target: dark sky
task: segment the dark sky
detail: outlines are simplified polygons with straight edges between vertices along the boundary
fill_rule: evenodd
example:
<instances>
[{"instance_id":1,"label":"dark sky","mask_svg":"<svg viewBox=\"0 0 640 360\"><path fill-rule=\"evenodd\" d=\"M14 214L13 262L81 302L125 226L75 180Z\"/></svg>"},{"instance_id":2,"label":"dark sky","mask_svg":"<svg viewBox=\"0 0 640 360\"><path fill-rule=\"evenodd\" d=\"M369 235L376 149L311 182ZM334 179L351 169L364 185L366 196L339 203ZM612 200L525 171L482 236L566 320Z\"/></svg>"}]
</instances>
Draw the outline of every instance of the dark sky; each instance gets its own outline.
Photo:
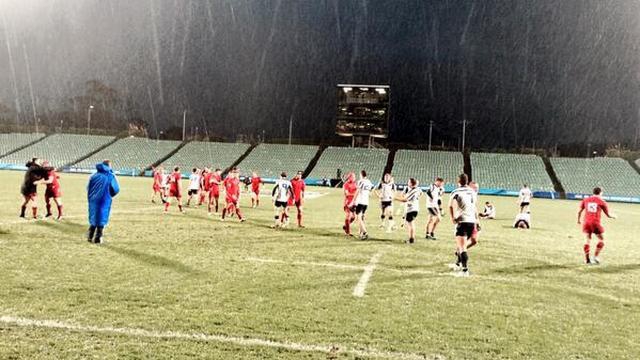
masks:
<instances>
[{"instance_id":1,"label":"dark sky","mask_svg":"<svg viewBox=\"0 0 640 360\"><path fill-rule=\"evenodd\" d=\"M269 137L287 137L289 118L294 118L294 137L320 139L334 136L336 83L390 84L391 88L391 136L394 141L427 142L429 120L435 121L434 142L455 145L459 142L462 118L467 118L470 146L490 148L596 142L633 142L637 136L640 88L640 2L629 0L516 0L494 1L359 0L228 0L224 1L174 0L4 0L0 2L0 102L5 107L0 116L15 122L33 122L33 107L44 123L62 115L83 118L84 108L68 99L85 94L87 80L98 80L117 91L118 102L110 118L124 127L127 119L142 117L149 125L151 134L181 123L182 110L188 109L189 127L206 127L211 134L232 138L239 133L260 134L264 129Z\"/></svg>"}]
</instances>

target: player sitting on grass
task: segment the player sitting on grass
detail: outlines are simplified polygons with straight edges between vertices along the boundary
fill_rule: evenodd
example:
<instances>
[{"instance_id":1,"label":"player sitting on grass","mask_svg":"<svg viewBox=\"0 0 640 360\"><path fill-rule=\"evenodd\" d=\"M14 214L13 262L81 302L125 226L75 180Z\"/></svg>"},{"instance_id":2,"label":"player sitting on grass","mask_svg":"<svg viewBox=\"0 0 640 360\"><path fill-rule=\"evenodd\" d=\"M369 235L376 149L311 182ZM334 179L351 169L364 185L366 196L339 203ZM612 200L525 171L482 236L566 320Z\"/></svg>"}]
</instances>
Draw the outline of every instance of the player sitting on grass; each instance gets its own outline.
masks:
<instances>
[{"instance_id":1,"label":"player sitting on grass","mask_svg":"<svg viewBox=\"0 0 640 360\"><path fill-rule=\"evenodd\" d=\"M409 236L407 243L412 244L415 242L415 235L416 231L414 223L418 216L419 210L419 203L422 192L418 185L418 181L414 178L410 178L408 181L407 191L403 193L399 200L405 203L405 216L404 216Z\"/></svg>"},{"instance_id":2,"label":"player sitting on grass","mask_svg":"<svg viewBox=\"0 0 640 360\"><path fill-rule=\"evenodd\" d=\"M282 172L279 179L276 182L272 192L272 196L274 207L274 225L271 227L280 228L285 226L288 216L288 204L290 197L293 197L293 192L291 182L287 178L286 172Z\"/></svg>"},{"instance_id":3,"label":"player sitting on grass","mask_svg":"<svg viewBox=\"0 0 640 360\"><path fill-rule=\"evenodd\" d=\"M513 227L519 229L530 229L531 225L531 218L530 213L526 212L524 213L518 213L516 216Z\"/></svg>"},{"instance_id":4,"label":"player sitting on grass","mask_svg":"<svg viewBox=\"0 0 640 360\"><path fill-rule=\"evenodd\" d=\"M489 219L495 219L496 214L496 210L494 205L487 201L486 203L485 201L485 206L482 213L478 214L480 218Z\"/></svg>"},{"instance_id":5,"label":"player sitting on grass","mask_svg":"<svg viewBox=\"0 0 640 360\"><path fill-rule=\"evenodd\" d=\"M476 203L476 194L474 190L468 186L468 176L462 173L458 178L459 187L452 192L449 202L449 211L452 222L455 226L456 254L457 259L456 263L453 267L454 270L462 270L457 276L465 277L469 276L468 266L467 241L474 238L474 232L477 231L476 224L477 220Z\"/></svg>"},{"instance_id":6,"label":"player sitting on grass","mask_svg":"<svg viewBox=\"0 0 640 360\"><path fill-rule=\"evenodd\" d=\"M603 236L604 229L601 223L601 212L610 218L615 219L615 215L611 214L609 211L608 205L602 197L602 190L599 186L593 189L593 195L582 200L579 207L577 224L582 224L582 230L586 236L586 242L583 247L586 265L596 264L600 264L600 260L599 256L605 244ZM598 239L598 243L593 258L590 257L590 242L594 233ZM584 218L581 216L584 212Z\"/></svg>"}]
</instances>

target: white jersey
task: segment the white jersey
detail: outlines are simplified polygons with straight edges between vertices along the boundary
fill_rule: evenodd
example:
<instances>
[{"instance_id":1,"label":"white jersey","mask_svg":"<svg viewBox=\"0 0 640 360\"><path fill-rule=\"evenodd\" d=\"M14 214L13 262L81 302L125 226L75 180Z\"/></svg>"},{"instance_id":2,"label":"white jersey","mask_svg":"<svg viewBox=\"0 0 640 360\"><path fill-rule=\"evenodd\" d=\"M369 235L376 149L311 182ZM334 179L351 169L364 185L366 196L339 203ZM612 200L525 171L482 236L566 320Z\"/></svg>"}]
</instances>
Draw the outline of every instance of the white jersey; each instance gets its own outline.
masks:
<instances>
[{"instance_id":1,"label":"white jersey","mask_svg":"<svg viewBox=\"0 0 640 360\"><path fill-rule=\"evenodd\" d=\"M286 179L279 179L275 181L275 186L273 192L273 196L275 196L275 200L279 202L288 202L292 188L291 182Z\"/></svg>"},{"instance_id":2,"label":"white jersey","mask_svg":"<svg viewBox=\"0 0 640 360\"><path fill-rule=\"evenodd\" d=\"M192 173L189 177L189 190L198 190L200 187L200 175L195 173Z\"/></svg>"},{"instance_id":3,"label":"white jersey","mask_svg":"<svg viewBox=\"0 0 640 360\"><path fill-rule=\"evenodd\" d=\"M437 203L441 200L444 193L444 187L435 185L436 184L431 184L427 190L427 194L426 199L427 208L438 209L440 205Z\"/></svg>"},{"instance_id":4,"label":"white jersey","mask_svg":"<svg viewBox=\"0 0 640 360\"><path fill-rule=\"evenodd\" d=\"M496 211L494 206L485 206L484 209L483 214L487 217L491 219L494 219L496 215Z\"/></svg>"},{"instance_id":5,"label":"white jersey","mask_svg":"<svg viewBox=\"0 0 640 360\"><path fill-rule=\"evenodd\" d=\"M419 203L420 197L422 194L422 190L418 187L413 188L407 188L405 195L406 202L405 213L415 212L419 212Z\"/></svg>"},{"instance_id":6,"label":"white jersey","mask_svg":"<svg viewBox=\"0 0 640 360\"><path fill-rule=\"evenodd\" d=\"M161 175L161 187L164 188L168 188L169 186L169 175L165 173Z\"/></svg>"},{"instance_id":7,"label":"white jersey","mask_svg":"<svg viewBox=\"0 0 640 360\"><path fill-rule=\"evenodd\" d=\"M531 218L529 213L519 213L518 215L517 213L514 223L513 227L517 227L517 225L520 221L524 221L530 228L531 226Z\"/></svg>"},{"instance_id":8,"label":"white jersey","mask_svg":"<svg viewBox=\"0 0 640 360\"><path fill-rule=\"evenodd\" d=\"M528 188L523 188L520 190L519 197L519 202L522 203L528 203L531 201L532 193L530 189Z\"/></svg>"},{"instance_id":9,"label":"white jersey","mask_svg":"<svg viewBox=\"0 0 640 360\"><path fill-rule=\"evenodd\" d=\"M449 202L449 207L454 206L454 217L460 223L477 223L476 212L477 195L474 190L466 186L455 189L452 193Z\"/></svg>"},{"instance_id":10,"label":"white jersey","mask_svg":"<svg viewBox=\"0 0 640 360\"><path fill-rule=\"evenodd\" d=\"M396 190L396 186L395 183L391 182L390 183L380 182L376 187L377 190L380 191L381 200L382 202L386 202L393 201L395 194Z\"/></svg>"},{"instance_id":11,"label":"white jersey","mask_svg":"<svg viewBox=\"0 0 640 360\"><path fill-rule=\"evenodd\" d=\"M357 184L358 194L356 198L355 205L369 205L369 199L371 191L374 187L372 183L369 179L365 178L358 181Z\"/></svg>"}]
</instances>

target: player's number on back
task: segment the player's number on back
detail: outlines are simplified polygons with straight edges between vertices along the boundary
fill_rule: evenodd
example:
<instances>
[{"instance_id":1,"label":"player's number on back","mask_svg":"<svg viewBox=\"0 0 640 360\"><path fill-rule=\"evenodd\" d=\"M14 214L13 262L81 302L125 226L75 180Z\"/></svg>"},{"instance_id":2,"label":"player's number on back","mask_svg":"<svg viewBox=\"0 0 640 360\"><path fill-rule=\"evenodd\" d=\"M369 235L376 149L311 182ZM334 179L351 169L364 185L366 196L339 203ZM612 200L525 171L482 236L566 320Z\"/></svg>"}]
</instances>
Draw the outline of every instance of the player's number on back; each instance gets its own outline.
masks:
<instances>
[{"instance_id":1,"label":"player's number on back","mask_svg":"<svg viewBox=\"0 0 640 360\"><path fill-rule=\"evenodd\" d=\"M590 213L596 213L598 210L598 204L596 203L588 203L587 206L587 211Z\"/></svg>"}]
</instances>

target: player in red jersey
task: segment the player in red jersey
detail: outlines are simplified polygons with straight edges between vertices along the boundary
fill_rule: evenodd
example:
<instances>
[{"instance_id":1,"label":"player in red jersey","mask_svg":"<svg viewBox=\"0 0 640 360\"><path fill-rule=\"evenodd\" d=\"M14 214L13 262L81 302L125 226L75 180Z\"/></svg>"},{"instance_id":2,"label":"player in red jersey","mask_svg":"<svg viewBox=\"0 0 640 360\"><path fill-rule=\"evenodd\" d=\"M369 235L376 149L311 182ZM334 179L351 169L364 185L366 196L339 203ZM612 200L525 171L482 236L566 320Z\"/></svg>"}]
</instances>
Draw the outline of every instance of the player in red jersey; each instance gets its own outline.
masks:
<instances>
[{"instance_id":1,"label":"player in red jersey","mask_svg":"<svg viewBox=\"0 0 640 360\"><path fill-rule=\"evenodd\" d=\"M298 171L291 181L293 196L289 198L289 206L295 206L297 211L297 223L299 228L304 228L302 218L303 220L303 207L305 187L305 183L302 177L303 173L302 171Z\"/></svg>"},{"instance_id":2,"label":"player in red jersey","mask_svg":"<svg viewBox=\"0 0 640 360\"><path fill-rule=\"evenodd\" d=\"M164 170L162 166L161 166L157 168L152 168L153 178L153 193L151 201L152 203L156 203L155 198L156 198L156 194L159 194L161 200L164 202L164 197L162 185L163 177L163 172Z\"/></svg>"},{"instance_id":3,"label":"player in red jersey","mask_svg":"<svg viewBox=\"0 0 640 360\"><path fill-rule=\"evenodd\" d=\"M604 213L608 217L613 219L615 216L609 212L608 204L602 198L602 188L596 187L593 191L593 195L582 200L579 207L577 224L582 224L582 229L586 236L586 242L583 248L585 256L585 260L586 264L599 264L600 262L599 255L604 246L604 239L603 237L604 229L601 223L601 213ZM595 234L598 239L593 259L590 256L590 243L593 234ZM584 218L581 216L584 212Z\"/></svg>"},{"instance_id":4,"label":"player in red jersey","mask_svg":"<svg viewBox=\"0 0 640 360\"><path fill-rule=\"evenodd\" d=\"M200 176L199 193L199 197L198 206L201 206L204 202L207 194L208 194L210 187L209 181L211 172L210 172L209 168L205 167L201 170Z\"/></svg>"},{"instance_id":5,"label":"player in red jersey","mask_svg":"<svg viewBox=\"0 0 640 360\"><path fill-rule=\"evenodd\" d=\"M222 212L222 221L224 221L227 213L231 213L235 212L241 222L245 221L240 210L239 205L240 191L241 191L240 187L239 172L237 168L233 168L230 172L225 179L223 183L225 189L226 195L225 197L226 205Z\"/></svg>"},{"instance_id":6,"label":"player in red jersey","mask_svg":"<svg viewBox=\"0 0 640 360\"><path fill-rule=\"evenodd\" d=\"M256 172L252 172L251 183L251 198L252 208L255 208L259 206L259 204L260 198L259 200L260 190L261 186L263 183L262 179L258 176Z\"/></svg>"},{"instance_id":7,"label":"player in red jersey","mask_svg":"<svg viewBox=\"0 0 640 360\"><path fill-rule=\"evenodd\" d=\"M211 214L212 206L215 203L215 213L217 214L219 209L219 205L220 187L223 183L221 173L221 169L216 168L209 178L209 182L210 186L209 194L208 213Z\"/></svg>"},{"instance_id":8,"label":"player in red jersey","mask_svg":"<svg viewBox=\"0 0 640 360\"><path fill-rule=\"evenodd\" d=\"M343 209L345 213L345 221L343 226L343 230L345 231L346 235L351 236L350 226L354 221L356 217L355 210L354 199L357 191L357 187L355 174L352 172L347 174L346 179L343 186L344 197Z\"/></svg>"},{"instance_id":9,"label":"player in red jersey","mask_svg":"<svg viewBox=\"0 0 640 360\"><path fill-rule=\"evenodd\" d=\"M48 174L48 178L46 179L39 180L38 183L46 185L45 197L46 213L45 217L52 217L51 208L51 198L55 202L58 212L57 220L61 220L63 215L63 207L61 198L62 194L60 187L59 178L60 178L54 168L50 168L48 161L43 162L44 167L49 169Z\"/></svg>"},{"instance_id":10,"label":"player in red jersey","mask_svg":"<svg viewBox=\"0 0 640 360\"><path fill-rule=\"evenodd\" d=\"M170 198L173 197L177 199L178 208L180 212L184 213L182 205L182 185L181 181L182 177L179 167L175 167L173 172L169 176L168 182L169 186L167 197L166 201L164 205L164 212L167 213L170 205Z\"/></svg>"}]
</instances>

